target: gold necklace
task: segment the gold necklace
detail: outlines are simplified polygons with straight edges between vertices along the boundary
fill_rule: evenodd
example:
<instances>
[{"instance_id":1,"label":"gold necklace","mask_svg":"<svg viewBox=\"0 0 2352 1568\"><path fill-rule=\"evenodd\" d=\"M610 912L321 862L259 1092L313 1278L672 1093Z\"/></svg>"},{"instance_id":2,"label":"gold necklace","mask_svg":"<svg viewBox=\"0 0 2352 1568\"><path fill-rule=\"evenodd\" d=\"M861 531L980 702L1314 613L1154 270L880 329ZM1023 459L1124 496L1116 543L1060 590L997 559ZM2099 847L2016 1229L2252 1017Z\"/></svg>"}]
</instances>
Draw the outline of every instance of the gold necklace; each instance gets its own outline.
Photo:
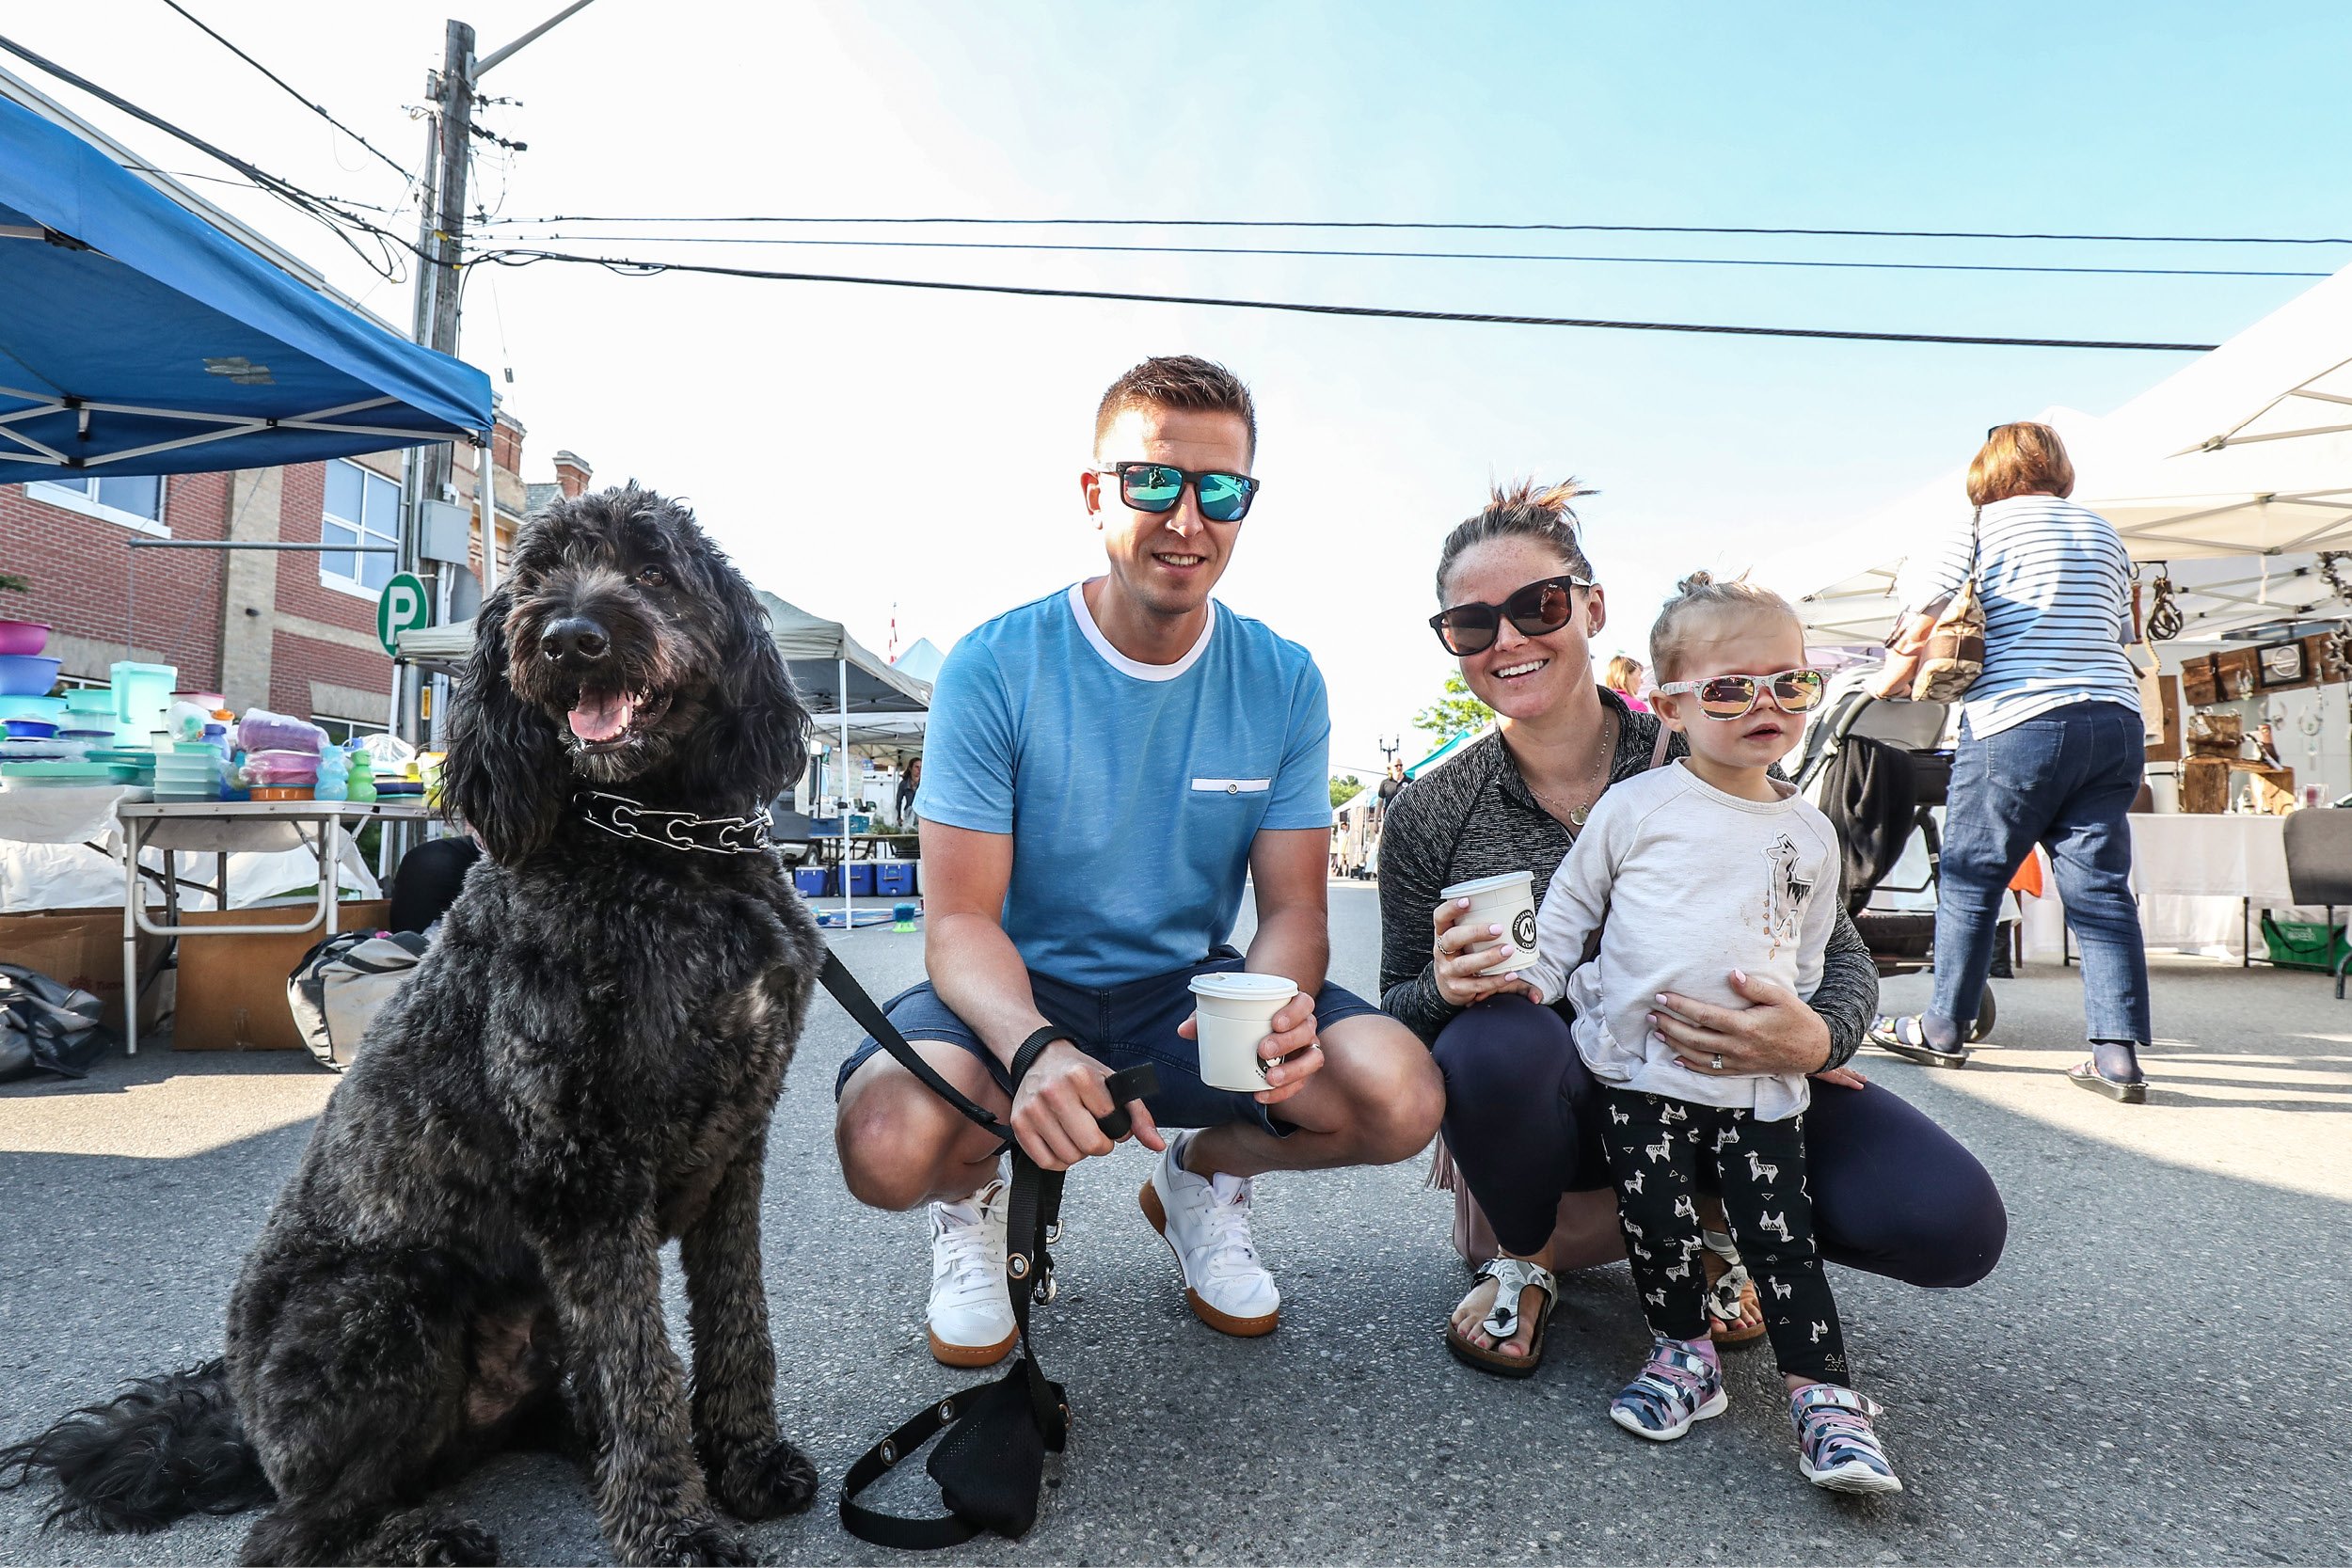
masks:
<instances>
[{"instance_id":1,"label":"gold necklace","mask_svg":"<svg viewBox=\"0 0 2352 1568\"><path fill-rule=\"evenodd\" d=\"M1581 830L1600 794L1605 793L1610 767L1616 750L1617 731L1620 721L1612 711L1607 717L1603 745L1600 749L1593 778L1593 797L1583 807L1562 810L1560 804L1528 783L1529 791L1549 813L1565 819L1571 830ZM1522 782L1527 783L1523 773Z\"/></svg>"}]
</instances>

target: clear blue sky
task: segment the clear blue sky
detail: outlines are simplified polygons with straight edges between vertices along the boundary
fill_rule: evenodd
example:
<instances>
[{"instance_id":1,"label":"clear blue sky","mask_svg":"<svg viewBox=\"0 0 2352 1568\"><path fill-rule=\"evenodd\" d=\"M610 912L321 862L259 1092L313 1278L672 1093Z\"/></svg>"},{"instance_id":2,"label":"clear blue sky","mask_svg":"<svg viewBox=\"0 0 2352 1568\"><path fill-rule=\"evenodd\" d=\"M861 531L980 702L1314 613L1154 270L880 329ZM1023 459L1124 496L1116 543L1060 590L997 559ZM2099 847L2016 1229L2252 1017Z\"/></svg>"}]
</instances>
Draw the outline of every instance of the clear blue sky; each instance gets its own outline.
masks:
<instances>
[{"instance_id":1,"label":"clear blue sky","mask_svg":"<svg viewBox=\"0 0 2352 1568\"><path fill-rule=\"evenodd\" d=\"M2341 113L2352 14L2344 5L1863 6L926 5L725 8L602 0L494 75L495 126L532 146L482 183L505 214L724 212L1385 218L2295 234L2352 233ZM1356 321L612 275L548 266L476 277L465 351L495 372L506 363L539 467L557 445L691 498L762 583L882 642L894 602L902 641L951 638L1100 561L1076 502L1091 404L1107 378L1142 355L1188 349L1226 359L1262 400L1263 491L1224 596L1312 647L1330 679L1340 764L1364 766L1449 667L1425 627L1435 544L1498 477L1576 473L1603 490L1588 507L1589 542L1616 611L1602 645L1639 650L1659 595L1691 566L1736 566L1845 524L1965 458L1987 424L2060 404L2101 414L2185 362L2179 355L1874 345ZM1581 316L2097 338L2218 341L2308 286L2307 281L1257 258L1057 256L654 245L612 248L811 269ZM19 37L304 183L392 203L399 182L151 0L111 0L17 19ZM193 7L405 162L422 138L402 112L438 56L441 9L190 0ZM2154 246L1604 235L1369 236L1352 244L1597 253L2332 269L2352 247ZM538 21L554 0L497 0L469 8L487 47ZM322 262L333 243L267 203L241 208ZM371 303L405 321L401 291L381 285Z\"/></svg>"}]
</instances>

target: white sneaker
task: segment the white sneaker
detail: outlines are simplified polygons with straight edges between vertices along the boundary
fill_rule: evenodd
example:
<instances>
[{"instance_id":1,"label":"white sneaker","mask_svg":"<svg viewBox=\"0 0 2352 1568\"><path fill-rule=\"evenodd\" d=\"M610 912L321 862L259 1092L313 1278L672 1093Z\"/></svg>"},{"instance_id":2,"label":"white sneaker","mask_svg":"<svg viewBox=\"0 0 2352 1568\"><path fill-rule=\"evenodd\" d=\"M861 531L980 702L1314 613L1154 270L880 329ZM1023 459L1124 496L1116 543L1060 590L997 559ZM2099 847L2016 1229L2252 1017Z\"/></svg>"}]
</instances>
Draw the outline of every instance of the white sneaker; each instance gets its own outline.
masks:
<instances>
[{"instance_id":1,"label":"white sneaker","mask_svg":"<svg viewBox=\"0 0 2352 1568\"><path fill-rule=\"evenodd\" d=\"M1142 1209L1176 1258L1184 1278L1188 1305L1202 1322L1231 1336L1256 1337L1271 1333L1279 1323L1279 1293L1272 1278L1256 1258L1250 1229L1251 1180L1224 1174L1207 1179L1184 1170L1182 1158L1195 1132L1180 1132L1168 1135L1167 1149L1138 1197Z\"/></svg>"},{"instance_id":2,"label":"white sneaker","mask_svg":"<svg viewBox=\"0 0 2352 1568\"><path fill-rule=\"evenodd\" d=\"M1006 1272L1008 1185L999 1178L959 1203L931 1203L930 1211L933 1269L926 1323L932 1354L942 1364L961 1368L986 1368L1003 1360L1019 1338L1009 1299Z\"/></svg>"}]
</instances>

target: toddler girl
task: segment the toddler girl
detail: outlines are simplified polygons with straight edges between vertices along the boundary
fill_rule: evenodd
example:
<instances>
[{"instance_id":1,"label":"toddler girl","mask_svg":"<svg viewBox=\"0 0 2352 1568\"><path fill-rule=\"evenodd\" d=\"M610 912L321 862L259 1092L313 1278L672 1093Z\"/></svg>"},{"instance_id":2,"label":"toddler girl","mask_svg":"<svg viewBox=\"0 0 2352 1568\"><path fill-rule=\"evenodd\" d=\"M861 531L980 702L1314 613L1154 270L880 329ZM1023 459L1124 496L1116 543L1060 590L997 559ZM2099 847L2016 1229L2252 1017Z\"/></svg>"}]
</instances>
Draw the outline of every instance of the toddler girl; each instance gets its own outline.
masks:
<instances>
[{"instance_id":1,"label":"toddler girl","mask_svg":"<svg viewBox=\"0 0 2352 1568\"><path fill-rule=\"evenodd\" d=\"M1615 1422L1646 1439L1670 1440L1727 1408L1721 1371L1703 1311L1702 1234L1694 1199L1702 1171L1718 1185L1732 1235L1758 1283L1769 1332L1788 1390L1803 1474L1817 1484L1849 1493L1901 1490L1869 1424L1879 1406L1851 1389L1837 1313L1816 1250L1803 1133L1809 1091L1804 1076L1726 1071L1721 1055L1685 1061L1650 1026L1659 993L1671 991L1734 1009L1746 1006L1724 977L1734 969L1773 979L1808 998L1818 983L1840 894L1838 840L1828 819L1767 769L1799 742L1802 714L1820 702L1823 677L1806 667L1801 623L1787 602L1761 588L1695 575L1682 583L1651 631L1657 712L1688 737L1690 756L1613 786L1598 801L1544 900L1537 923L1538 962L1524 974L1547 1005L1565 995L1575 1007L1574 1037L1607 1101L1606 1148L1632 1271L1655 1340L1646 1366L1610 1406Z\"/></svg>"}]
</instances>

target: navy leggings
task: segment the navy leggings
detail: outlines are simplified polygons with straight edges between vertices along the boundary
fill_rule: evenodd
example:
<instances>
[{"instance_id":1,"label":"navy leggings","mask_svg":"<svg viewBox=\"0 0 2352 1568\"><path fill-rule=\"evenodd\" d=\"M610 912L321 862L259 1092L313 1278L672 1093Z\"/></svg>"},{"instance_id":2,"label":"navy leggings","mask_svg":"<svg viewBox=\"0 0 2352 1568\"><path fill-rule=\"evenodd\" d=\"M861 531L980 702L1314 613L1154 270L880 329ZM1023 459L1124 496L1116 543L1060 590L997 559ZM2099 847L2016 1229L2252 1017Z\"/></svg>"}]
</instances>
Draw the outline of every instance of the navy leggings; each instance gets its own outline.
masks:
<instances>
[{"instance_id":1,"label":"navy leggings","mask_svg":"<svg viewBox=\"0 0 2352 1568\"><path fill-rule=\"evenodd\" d=\"M1453 1161L1507 1251L1532 1255L1549 1239L1563 1195L1610 1186L1602 1136L1607 1121L1602 1091L1574 1047L1567 1022L1552 1009L1515 996L1477 1004L1457 1015L1438 1037L1433 1052L1448 1085L1443 1132ZM1990 1174L1960 1143L1922 1113L1876 1083L1859 1090L1815 1083L1804 1126L1820 1255L1832 1261L1918 1286L1949 1289L1974 1284L1994 1270L2006 1242L2007 1212Z\"/></svg>"}]
</instances>

